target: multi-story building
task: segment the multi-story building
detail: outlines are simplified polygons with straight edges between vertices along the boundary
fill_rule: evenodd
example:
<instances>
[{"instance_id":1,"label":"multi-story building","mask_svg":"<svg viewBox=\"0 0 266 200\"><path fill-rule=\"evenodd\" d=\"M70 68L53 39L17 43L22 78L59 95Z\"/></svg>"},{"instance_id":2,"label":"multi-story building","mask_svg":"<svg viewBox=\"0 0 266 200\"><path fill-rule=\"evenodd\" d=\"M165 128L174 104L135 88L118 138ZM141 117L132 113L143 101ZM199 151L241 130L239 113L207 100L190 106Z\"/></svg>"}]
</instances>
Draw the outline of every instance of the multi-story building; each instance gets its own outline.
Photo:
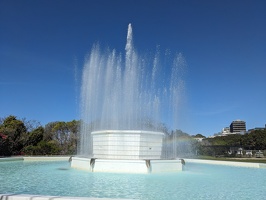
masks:
<instances>
[{"instance_id":1,"label":"multi-story building","mask_svg":"<svg viewBox=\"0 0 266 200\"><path fill-rule=\"evenodd\" d=\"M230 132L233 133L237 133L246 132L246 122L241 120L235 120L237 121L233 121L230 125Z\"/></svg>"}]
</instances>

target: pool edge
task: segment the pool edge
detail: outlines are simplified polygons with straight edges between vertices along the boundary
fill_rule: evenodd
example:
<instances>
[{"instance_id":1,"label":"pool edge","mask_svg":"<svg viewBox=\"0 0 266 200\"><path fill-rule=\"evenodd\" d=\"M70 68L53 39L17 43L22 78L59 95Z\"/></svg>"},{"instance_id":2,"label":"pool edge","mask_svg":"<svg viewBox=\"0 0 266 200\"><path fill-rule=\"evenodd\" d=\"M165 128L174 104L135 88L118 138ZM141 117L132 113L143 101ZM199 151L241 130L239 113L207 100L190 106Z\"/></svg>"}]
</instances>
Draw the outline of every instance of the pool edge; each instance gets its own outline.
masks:
<instances>
[{"instance_id":1,"label":"pool edge","mask_svg":"<svg viewBox=\"0 0 266 200\"><path fill-rule=\"evenodd\" d=\"M36 195L18 194L0 194L0 199L3 200L58 200L56 199L63 200L132 200L130 199L121 199L103 198L85 197L76 197L58 196L54 196Z\"/></svg>"},{"instance_id":2,"label":"pool edge","mask_svg":"<svg viewBox=\"0 0 266 200\"><path fill-rule=\"evenodd\" d=\"M72 156L15 156L13 157L0 157L0 162L11 161L69 161L69 158Z\"/></svg>"},{"instance_id":3,"label":"pool edge","mask_svg":"<svg viewBox=\"0 0 266 200\"><path fill-rule=\"evenodd\" d=\"M0 162L13 161L22 161L25 159L22 157L1 157L0 160Z\"/></svg>"},{"instance_id":4,"label":"pool edge","mask_svg":"<svg viewBox=\"0 0 266 200\"><path fill-rule=\"evenodd\" d=\"M245 162L230 161L226 161L212 160L193 159L186 159L184 160L188 163L196 163L205 164L222 165L230 166L241 167L258 168L266 168L266 164L265 163Z\"/></svg>"}]
</instances>

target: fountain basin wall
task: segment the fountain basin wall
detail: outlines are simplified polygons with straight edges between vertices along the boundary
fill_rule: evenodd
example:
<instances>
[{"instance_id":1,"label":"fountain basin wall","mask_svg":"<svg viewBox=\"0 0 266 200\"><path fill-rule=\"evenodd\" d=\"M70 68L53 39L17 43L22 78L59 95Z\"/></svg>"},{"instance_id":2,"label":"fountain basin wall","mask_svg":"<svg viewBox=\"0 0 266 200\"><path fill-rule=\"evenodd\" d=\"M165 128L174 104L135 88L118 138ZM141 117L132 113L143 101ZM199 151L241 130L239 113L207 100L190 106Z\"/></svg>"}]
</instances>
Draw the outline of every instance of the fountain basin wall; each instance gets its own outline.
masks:
<instances>
[{"instance_id":1,"label":"fountain basin wall","mask_svg":"<svg viewBox=\"0 0 266 200\"><path fill-rule=\"evenodd\" d=\"M103 130L91 132L93 144L93 158L77 157L72 157L71 166L73 168L85 170L93 172L101 172L124 173L149 173L172 172L182 171L182 164L180 160L161 160L162 148L164 133L152 131L134 130Z\"/></svg>"},{"instance_id":2,"label":"fountain basin wall","mask_svg":"<svg viewBox=\"0 0 266 200\"><path fill-rule=\"evenodd\" d=\"M131 173L140 174L151 173L174 172L178 172L182 171L183 167L183 166L180 160L131 160L109 159L94 159L78 157L72 157L71 166L71 167L76 169L89 171L92 172L99 172L122 173Z\"/></svg>"},{"instance_id":3,"label":"fountain basin wall","mask_svg":"<svg viewBox=\"0 0 266 200\"><path fill-rule=\"evenodd\" d=\"M101 131L95 131L91 133L93 141L93 158L110 159L160 159L162 150L162 144L164 133L160 132L149 131L135 130L103 130Z\"/></svg>"}]
</instances>

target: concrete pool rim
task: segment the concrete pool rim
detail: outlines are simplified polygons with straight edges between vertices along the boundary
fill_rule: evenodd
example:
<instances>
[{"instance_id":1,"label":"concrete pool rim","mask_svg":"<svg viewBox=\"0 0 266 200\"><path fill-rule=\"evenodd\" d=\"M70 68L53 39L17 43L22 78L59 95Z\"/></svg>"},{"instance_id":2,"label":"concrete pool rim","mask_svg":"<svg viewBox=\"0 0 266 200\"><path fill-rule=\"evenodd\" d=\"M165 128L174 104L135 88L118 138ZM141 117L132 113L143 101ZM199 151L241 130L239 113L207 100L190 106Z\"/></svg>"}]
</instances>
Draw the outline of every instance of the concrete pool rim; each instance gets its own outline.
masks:
<instances>
[{"instance_id":1,"label":"concrete pool rim","mask_svg":"<svg viewBox=\"0 0 266 200\"><path fill-rule=\"evenodd\" d=\"M266 168L266 163L248 162L237 161L233 161L227 160L229 161L216 160L198 159L188 158L184 158L185 162L188 163L210 164L219 165L223 165L241 167L261 168ZM13 157L0 157L0 162L11 161L69 161L70 158L74 156L15 156Z\"/></svg>"}]
</instances>

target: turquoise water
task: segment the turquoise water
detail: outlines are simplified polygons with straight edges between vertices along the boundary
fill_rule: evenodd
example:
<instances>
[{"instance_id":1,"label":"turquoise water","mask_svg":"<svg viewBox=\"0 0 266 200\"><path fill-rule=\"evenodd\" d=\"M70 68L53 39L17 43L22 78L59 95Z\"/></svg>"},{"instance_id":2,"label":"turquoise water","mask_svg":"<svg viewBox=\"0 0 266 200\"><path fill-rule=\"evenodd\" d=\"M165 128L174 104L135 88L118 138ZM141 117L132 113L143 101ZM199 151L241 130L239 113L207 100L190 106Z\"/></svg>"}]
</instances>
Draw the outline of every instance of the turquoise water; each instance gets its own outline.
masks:
<instances>
[{"instance_id":1,"label":"turquoise water","mask_svg":"<svg viewBox=\"0 0 266 200\"><path fill-rule=\"evenodd\" d=\"M15 161L13 162L0 162L0 193L27 194L42 195L71 196L113 198L124 198L152 200L161 199L173 200L182 199L216 199L214 200L223 199L235 199L252 199L261 200L266 198L266 169L250 168L186 163L185 171L178 173L150 174L124 174L102 173L93 173L71 169L69 162L31 162Z\"/></svg>"}]
</instances>

